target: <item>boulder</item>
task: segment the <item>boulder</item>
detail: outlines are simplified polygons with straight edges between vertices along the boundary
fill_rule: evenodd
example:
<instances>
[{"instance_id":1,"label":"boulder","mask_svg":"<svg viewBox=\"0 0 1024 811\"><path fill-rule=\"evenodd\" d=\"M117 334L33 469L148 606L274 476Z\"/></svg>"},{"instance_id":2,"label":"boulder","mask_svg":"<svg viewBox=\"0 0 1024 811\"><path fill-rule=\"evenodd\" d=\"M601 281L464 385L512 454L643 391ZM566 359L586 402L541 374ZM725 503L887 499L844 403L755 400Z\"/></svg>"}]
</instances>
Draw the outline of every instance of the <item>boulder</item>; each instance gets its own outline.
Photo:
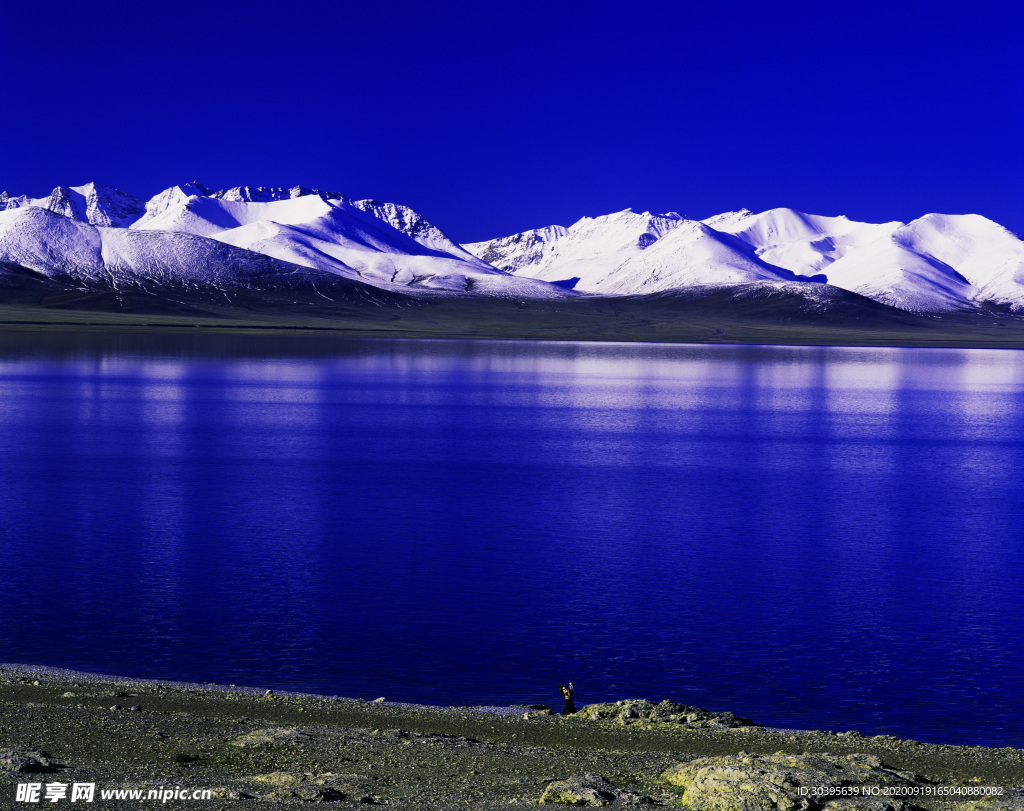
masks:
<instances>
[{"instance_id":1,"label":"boulder","mask_svg":"<svg viewBox=\"0 0 1024 811\"><path fill-rule=\"evenodd\" d=\"M757 725L749 719L737 716L730 712L718 713L665 700L658 704L642 699L633 699L607 703L602 703L586 705L578 711L577 716L593 720L608 720L626 724L659 724L663 723L682 725L694 728L732 728Z\"/></svg>"},{"instance_id":2,"label":"boulder","mask_svg":"<svg viewBox=\"0 0 1024 811\"><path fill-rule=\"evenodd\" d=\"M542 710L535 710L524 713L523 718L528 720L537 718L548 717L553 717L553 714L551 710L546 708Z\"/></svg>"},{"instance_id":3,"label":"boulder","mask_svg":"<svg viewBox=\"0 0 1024 811\"><path fill-rule=\"evenodd\" d=\"M540 800L540 804L556 804L597 807L615 804L644 804L652 802L649 798L634 794L620 789L601 776L592 774L587 774L549 783Z\"/></svg>"},{"instance_id":4,"label":"boulder","mask_svg":"<svg viewBox=\"0 0 1024 811\"><path fill-rule=\"evenodd\" d=\"M970 800L961 800L947 806L952 811L1024 811L1024 793L1019 789L1011 789L1000 796L992 796Z\"/></svg>"},{"instance_id":5,"label":"boulder","mask_svg":"<svg viewBox=\"0 0 1024 811\"><path fill-rule=\"evenodd\" d=\"M19 773L43 773L55 770L47 753L33 750L29 751L0 750L0 771Z\"/></svg>"},{"instance_id":6,"label":"boulder","mask_svg":"<svg viewBox=\"0 0 1024 811\"><path fill-rule=\"evenodd\" d=\"M346 799L346 794L330 783L325 778L283 771L253 776L244 779L260 785L254 796L263 799L296 799L313 802L332 802Z\"/></svg>"},{"instance_id":7,"label":"boulder","mask_svg":"<svg viewBox=\"0 0 1024 811\"><path fill-rule=\"evenodd\" d=\"M887 786L912 786L918 782L913 773L886 768L874 755L854 754L839 756L828 754L797 755L777 753L763 756L749 755L703 757L671 767L661 774L670 784L684 788L683 803L697 811L806 811L823 807L831 811L897 811L913 807L898 797L879 796L877 788ZM830 793L830 789L841 790L844 794Z\"/></svg>"},{"instance_id":8,"label":"boulder","mask_svg":"<svg viewBox=\"0 0 1024 811\"><path fill-rule=\"evenodd\" d=\"M295 728L272 727L258 730L247 733L230 742L234 747L247 748L263 746L287 742L295 744L308 740L309 736Z\"/></svg>"}]
</instances>

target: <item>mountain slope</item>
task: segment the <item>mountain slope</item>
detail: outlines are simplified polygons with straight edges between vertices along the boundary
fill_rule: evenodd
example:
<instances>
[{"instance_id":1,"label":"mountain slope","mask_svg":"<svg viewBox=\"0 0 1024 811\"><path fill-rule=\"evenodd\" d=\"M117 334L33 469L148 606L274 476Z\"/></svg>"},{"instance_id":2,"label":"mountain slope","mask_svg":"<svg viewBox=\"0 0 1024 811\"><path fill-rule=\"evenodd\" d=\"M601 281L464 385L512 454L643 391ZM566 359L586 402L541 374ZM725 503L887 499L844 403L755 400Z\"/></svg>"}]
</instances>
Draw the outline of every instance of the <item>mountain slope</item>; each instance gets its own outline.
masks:
<instances>
[{"instance_id":1,"label":"mountain slope","mask_svg":"<svg viewBox=\"0 0 1024 811\"><path fill-rule=\"evenodd\" d=\"M153 206L131 230L189 233L267 255L284 261L368 282L380 287L411 292L449 292L530 297L559 297L567 294L561 289L530 279L518 279L496 269L461 248L411 209L368 201L351 202L341 196L298 190L262 190L255 200L237 190L219 194L195 195L182 188L179 193L164 193L158 206ZM394 228L393 221L405 230Z\"/></svg>"},{"instance_id":2,"label":"mountain slope","mask_svg":"<svg viewBox=\"0 0 1024 811\"><path fill-rule=\"evenodd\" d=\"M147 292L158 296L186 294L199 300L230 301L241 291L279 291L297 288L333 301L339 296L346 300L380 303L395 300L393 295L366 284L287 263L203 237L180 233L91 226L35 206L0 212L0 256L11 274L14 267L72 288Z\"/></svg>"},{"instance_id":3,"label":"mountain slope","mask_svg":"<svg viewBox=\"0 0 1024 811\"><path fill-rule=\"evenodd\" d=\"M398 231L408 236L423 246L442 253L446 253L460 259L476 263L478 258L456 242L417 212L408 207L392 203L383 203L370 199L351 201L352 206L385 222Z\"/></svg>"},{"instance_id":4,"label":"mountain slope","mask_svg":"<svg viewBox=\"0 0 1024 811\"><path fill-rule=\"evenodd\" d=\"M1024 307L1024 241L1002 226L980 215L954 215L928 214L898 229L893 235L894 241L955 269L973 287L972 302Z\"/></svg>"},{"instance_id":5,"label":"mountain slope","mask_svg":"<svg viewBox=\"0 0 1024 811\"><path fill-rule=\"evenodd\" d=\"M472 256L410 209L367 201L360 207L339 195L296 187L289 190L247 187L213 193L197 182L165 190L148 202L143 214L127 228L111 228L102 232L89 230L85 209L75 207L58 222L38 215L51 208L23 204L0 213L0 259L44 273L94 279L109 273L116 284L130 284L133 273L143 285L158 282L152 275L161 265L159 251L166 252L175 284L202 277L215 285L224 258L196 239L216 242L257 255L387 289L429 296L469 293L510 297L561 298L571 293L533 279L517 279ZM419 236L419 240L391 226L390 219ZM156 274L166 282L171 278L162 269Z\"/></svg>"},{"instance_id":6,"label":"mountain slope","mask_svg":"<svg viewBox=\"0 0 1024 811\"><path fill-rule=\"evenodd\" d=\"M758 214L748 212L728 218L713 218L715 230L732 235L750 245L764 261L802 275L825 272L829 265L846 255L851 249L870 243L893 233L900 223L871 224L854 222L844 217L826 217L811 215L784 208L777 208Z\"/></svg>"},{"instance_id":7,"label":"mountain slope","mask_svg":"<svg viewBox=\"0 0 1024 811\"><path fill-rule=\"evenodd\" d=\"M466 249L497 267L519 276L554 281L577 279L576 289L589 292L604 292L599 283L622 264L638 255L685 221L679 214L654 215L647 212L640 214L627 210L595 218L585 217L568 228L554 227L526 232L501 239L465 245Z\"/></svg>"},{"instance_id":8,"label":"mountain slope","mask_svg":"<svg viewBox=\"0 0 1024 811\"><path fill-rule=\"evenodd\" d=\"M688 221L671 231L642 252L628 260L595 283L594 288L605 294L650 293L701 285L729 285L761 281L824 282L824 277L799 277L789 271L765 262L745 243L699 222Z\"/></svg>"},{"instance_id":9,"label":"mountain slope","mask_svg":"<svg viewBox=\"0 0 1024 811\"><path fill-rule=\"evenodd\" d=\"M13 197L6 192L0 192L0 210L24 207L42 208L83 222L103 226L126 227L143 215L144 207L141 201L114 188L93 183L77 187L58 187L46 198L29 199L25 196Z\"/></svg>"},{"instance_id":10,"label":"mountain slope","mask_svg":"<svg viewBox=\"0 0 1024 811\"><path fill-rule=\"evenodd\" d=\"M285 289L295 277L320 285L327 278L426 298L479 296L560 300L584 295L631 296L747 285L745 296L768 295L772 285L804 290L806 299L834 307L840 299L815 292L824 283L905 311L924 313L1024 311L1024 244L1018 236L982 216L929 214L911 222L861 223L842 217L824 217L782 208L756 213L744 209L693 222L677 214L624 211L463 246L409 207L298 186L288 188L245 186L216 191L196 181L168 188L145 202L99 184L56 188L48 197L32 199L0 193L0 263L62 283L139 289L254 290L279 273Z\"/></svg>"},{"instance_id":11,"label":"mountain slope","mask_svg":"<svg viewBox=\"0 0 1024 811\"><path fill-rule=\"evenodd\" d=\"M721 214L698 223L666 214L670 226L637 240L635 219L641 216L657 221L656 215L633 215L631 211L585 220L567 229L558 226L467 246L482 257L518 275L549 279L579 276L578 289L594 293L622 295L649 293L703 284L733 284L770 279L828 283L911 312L937 312L997 308L1024 309L1024 242L1006 229L978 215L928 215L910 223L859 223L844 217L822 217L785 209L775 209L758 214L745 210Z\"/></svg>"}]
</instances>

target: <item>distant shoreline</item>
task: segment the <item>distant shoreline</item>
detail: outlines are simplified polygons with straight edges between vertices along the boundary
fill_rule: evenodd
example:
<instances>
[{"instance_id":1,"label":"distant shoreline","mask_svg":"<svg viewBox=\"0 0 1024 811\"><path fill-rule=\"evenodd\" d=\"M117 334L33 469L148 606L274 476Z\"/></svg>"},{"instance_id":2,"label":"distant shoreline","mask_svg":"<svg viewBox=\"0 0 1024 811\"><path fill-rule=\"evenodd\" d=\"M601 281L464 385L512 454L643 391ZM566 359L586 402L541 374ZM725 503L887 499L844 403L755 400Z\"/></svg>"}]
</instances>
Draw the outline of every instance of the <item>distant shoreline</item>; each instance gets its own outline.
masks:
<instances>
[{"instance_id":1,"label":"distant shoreline","mask_svg":"<svg viewBox=\"0 0 1024 811\"><path fill-rule=\"evenodd\" d=\"M861 313L818 315L792 310L787 301L782 308L757 306L745 311L731 311L731 301L677 300L667 297L590 297L564 302L463 299L424 301L411 308L361 308L311 315L308 306L298 313L276 311L271 308L213 308L192 315L168 312L112 312L102 309L0 304L0 335L39 334L120 334L172 336L232 336L405 339L655 343L744 345L978 348L1024 349L1024 319L1008 316L970 314L934 315L887 312L880 318Z\"/></svg>"}]
</instances>

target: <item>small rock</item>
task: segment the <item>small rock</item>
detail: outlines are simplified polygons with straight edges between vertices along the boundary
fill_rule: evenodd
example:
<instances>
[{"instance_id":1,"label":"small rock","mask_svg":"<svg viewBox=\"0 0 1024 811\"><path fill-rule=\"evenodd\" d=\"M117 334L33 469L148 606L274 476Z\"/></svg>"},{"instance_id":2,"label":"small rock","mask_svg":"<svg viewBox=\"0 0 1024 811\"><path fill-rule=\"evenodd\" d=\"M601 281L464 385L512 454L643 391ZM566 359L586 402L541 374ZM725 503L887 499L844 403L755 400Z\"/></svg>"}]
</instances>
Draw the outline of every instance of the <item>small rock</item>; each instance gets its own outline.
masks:
<instances>
[{"instance_id":1,"label":"small rock","mask_svg":"<svg viewBox=\"0 0 1024 811\"><path fill-rule=\"evenodd\" d=\"M523 715L523 718L528 720L543 717L548 717L553 716L553 712L549 709L546 708L542 710L533 710L528 712Z\"/></svg>"},{"instance_id":2,"label":"small rock","mask_svg":"<svg viewBox=\"0 0 1024 811\"><path fill-rule=\"evenodd\" d=\"M342 792L328 786L305 785L297 788L293 791L293 795L298 798L305 801L322 802L331 802L344 800L346 795Z\"/></svg>"},{"instance_id":3,"label":"small rock","mask_svg":"<svg viewBox=\"0 0 1024 811\"><path fill-rule=\"evenodd\" d=\"M112 711L117 711L121 709L121 706L116 704L108 708Z\"/></svg>"},{"instance_id":4,"label":"small rock","mask_svg":"<svg viewBox=\"0 0 1024 811\"><path fill-rule=\"evenodd\" d=\"M140 705L134 705L129 709L134 712L138 712L142 710Z\"/></svg>"},{"instance_id":5,"label":"small rock","mask_svg":"<svg viewBox=\"0 0 1024 811\"><path fill-rule=\"evenodd\" d=\"M382 703L386 701L385 697L380 697L373 700L373 703Z\"/></svg>"},{"instance_id":6,"label":"small rock","mask_svg":"<svg viewBox=\"0 0 1024 811\"><path fill-rule=\"evenodd\" d=\"M299 730L292 728L272 727L253 731L245 734L228 743L231 745L243 748L257 747L274 744L299 737Z\"/></svg>"},{"instance_id":7,"label":"small rock","mask_svg":"<svg viewBox=\"0 0 1024 811\"><path fill-rule=\"evenodd\" d=\"M286 787L294 787L303 783L302 777L294 773L283 771L251 776L250 780L266 785L279 788Z\"/></svg>"},{"instance_id":8,"label":"small rock","mask_svg":"<svg viewBox=\"0 0 1024 811\"><path fill-rule=\"evenodd\" d=\"M34 750L27 751L5 750L0 750L0 771L20 773L47 772L54 770L48 753Z\"/></svg>"},{"instance_id":9,"label":"small rock","mask_svg":"<svg viewBox=\"0 0 1024 811\"><path fill-rule=\"evenodd\" d=\"M592 774L586 774L551 783L546 788L540 800L540 804L556 804L599 807L618 802L625 803L651 803L650 799L620 789L601 776Z\"/></svg>"}]
</instances>

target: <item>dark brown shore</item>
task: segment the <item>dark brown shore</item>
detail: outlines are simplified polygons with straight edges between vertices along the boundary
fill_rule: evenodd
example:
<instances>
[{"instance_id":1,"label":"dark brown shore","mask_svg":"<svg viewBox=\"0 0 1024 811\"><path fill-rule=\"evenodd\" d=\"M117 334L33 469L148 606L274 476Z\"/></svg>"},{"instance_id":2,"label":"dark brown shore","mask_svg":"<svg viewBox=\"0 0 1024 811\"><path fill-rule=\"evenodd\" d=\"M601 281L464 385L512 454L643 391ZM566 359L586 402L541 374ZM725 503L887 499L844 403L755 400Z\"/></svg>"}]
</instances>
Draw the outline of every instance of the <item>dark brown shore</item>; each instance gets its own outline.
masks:
<instances>
[{"instance_id":1,"label":"dark brown shore","mask_svg":"<svg viewBox=\"0 0 1024 811\"><path fill-rule=\"evenodd\" d=\"M175 786L212 789L213 799L196 803L199 808L277 807L281 804L327 801L340 808L375 804L404 809L511 808L537 804L552 782L595 774L617 788L610 806L684 807L683 790L664 779L666 769L704 756L733 757L788 754L874 755L886 767L912 773L920 785L1004 787L1001 797L978 800L922 798L890 807L1024 809L1024 750L924 744L885 736L866 738L855 733L799 732L759 728L690 728L682 724L592 720L583 716L561 718L525 708L436 708L217 686L133 680L18 666L2 666L0 678L0 808L32 807L13 802L17 782L95 782L98 787L144 789ZM113 809L162 805L158 800L100 801L99 794L92 808ZM47 760L46 771L15 771L18 756Z\"/></svg>"}]
</instances>

